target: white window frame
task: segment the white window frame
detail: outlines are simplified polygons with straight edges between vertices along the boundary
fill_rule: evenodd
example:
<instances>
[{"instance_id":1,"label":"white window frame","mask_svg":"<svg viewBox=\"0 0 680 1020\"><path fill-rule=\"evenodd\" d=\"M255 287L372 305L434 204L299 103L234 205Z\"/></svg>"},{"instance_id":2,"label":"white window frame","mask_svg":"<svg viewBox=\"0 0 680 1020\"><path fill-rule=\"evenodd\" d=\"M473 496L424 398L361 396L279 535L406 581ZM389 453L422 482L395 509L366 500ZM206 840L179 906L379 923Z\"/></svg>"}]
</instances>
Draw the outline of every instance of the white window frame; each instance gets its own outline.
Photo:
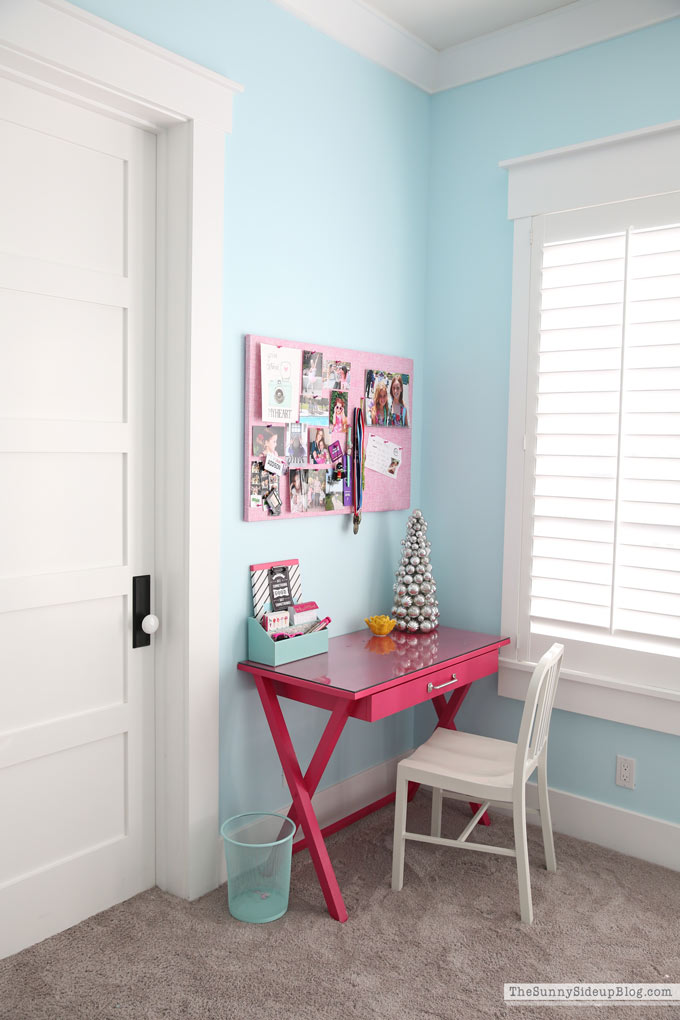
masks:
<instances>
[{"instance_id":1,"label":"white window frame","mask_svg":"<svg viewBox=\"0 0 680 1020\"><path fill-rule=\"evenodd\" d=\"M525 633L528 625L532 495L525 449L532 449L527 430L528 377L537 359L538 315L538 260L542 247L542 215L670 193L678 190L677 167L680 163L680 121L500 163L509 173L508 215L514 222L511 341L502 615L501 630L512 639L500 661L498 694L523 701L534 664L524 659ZM677 675L680 665L678 658L632 649L627 667L614 677L606 672L571 670L566 655L555 706L569 711L680 735L680 689L669 690L663 676ZM657 684L642 683L636 677L641 669L659 678Z\"/></svg>"},{"instance_id":2,"label":"white window frame","mask_svg":"<svg viewBox=\"0 0 680 1020\"><path fill-rule=\"evenodd\" d=\"M0 8L0 75L58 95L157 134L156 531L155 609L162 622L156 638L156 884L182 898L193 899L216 887L220 881L218 782L219 772L219 597L222 280L225 134L231 131L233 97L243 89L235 83L62 0L4 0Z\"/></svg>"}]
</instances>

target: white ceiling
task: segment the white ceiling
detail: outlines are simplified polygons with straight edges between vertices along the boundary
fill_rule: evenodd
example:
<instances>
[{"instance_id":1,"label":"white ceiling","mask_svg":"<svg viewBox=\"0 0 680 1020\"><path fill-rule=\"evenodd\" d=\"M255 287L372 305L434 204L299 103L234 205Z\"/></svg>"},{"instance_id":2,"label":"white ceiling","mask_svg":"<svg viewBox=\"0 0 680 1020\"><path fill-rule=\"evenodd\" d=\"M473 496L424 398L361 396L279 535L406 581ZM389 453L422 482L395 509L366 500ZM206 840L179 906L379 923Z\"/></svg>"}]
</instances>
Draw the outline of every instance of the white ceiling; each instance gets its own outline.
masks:
<instances>
[{"instance_id":1,"label":"white ceiling","mask_svg":"<svg viewBox=\"0 0 680 1020\"><path fill-rule=\"evenodd\" d=\"M437 50L441 50L548 12L570 5L575 0L364 0L365 5L385 15Z\"/></svg>"}]
</instances>

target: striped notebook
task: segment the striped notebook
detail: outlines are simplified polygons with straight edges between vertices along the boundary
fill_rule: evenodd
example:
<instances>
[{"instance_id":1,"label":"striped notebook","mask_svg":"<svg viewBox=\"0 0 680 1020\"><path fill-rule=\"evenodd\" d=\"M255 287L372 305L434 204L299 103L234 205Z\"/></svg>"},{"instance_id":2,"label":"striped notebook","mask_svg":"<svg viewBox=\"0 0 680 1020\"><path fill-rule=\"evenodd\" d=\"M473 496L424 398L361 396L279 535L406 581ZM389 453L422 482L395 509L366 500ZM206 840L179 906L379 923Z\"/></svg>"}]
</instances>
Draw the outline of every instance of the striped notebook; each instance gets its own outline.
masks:
<instances>
[{"instance_id":1,"label":"striped notebook","mask_svg":"<svg viewBox=\"0 0 680 1020\"><path fill-rule=\"evenodd\" d=\"M302 601L302 590L299 560L295 559L270 562L250 566L253 601L253 615L259 622L271 604L270 580L270 569L281 567L288 567L288 571L292 604L297 604Z\"/></svg>"}]
</instances>

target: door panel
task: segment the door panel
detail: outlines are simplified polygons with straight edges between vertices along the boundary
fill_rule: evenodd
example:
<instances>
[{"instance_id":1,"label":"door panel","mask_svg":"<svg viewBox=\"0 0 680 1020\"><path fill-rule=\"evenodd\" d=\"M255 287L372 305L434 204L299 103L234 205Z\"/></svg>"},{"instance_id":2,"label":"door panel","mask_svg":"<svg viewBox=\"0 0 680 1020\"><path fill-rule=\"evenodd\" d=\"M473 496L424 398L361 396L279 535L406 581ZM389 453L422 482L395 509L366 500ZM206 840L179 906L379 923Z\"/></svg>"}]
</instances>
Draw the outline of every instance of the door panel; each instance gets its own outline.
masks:
<instances>
[{"instance_id":1,"label":"door panel","mask_svg":"<svg viewBox=\"0 0 680 1020\"><path fill-rule=\"evenodd\" d=\"M0 327L3 337L3 372L0 378L0 404L5 417L15 419L123 422L125 409L125 309L109 305L51 297L39 294L5 290L0 293ZM82 385L82 378L88 379L87 388Z\"/></svg>"},{"instance_id":2,"label":"door panel","mask_svg":"<svg viewBox=\"0 0 680 1020\"><path fill-rule=\"evenodd\" d=\"M4 479L5 495L0 508L0 572L5 577L123 564L125 458L123 453L36 452L0 453L0 476Z\"/></svg>"},{"instance_id":3,"label":"door panel","mask_svg":"<svg viewBox=\"0 0 680 1020\"><path fill-rule=\"evenodd\" d=\"M154 458L155 136L15 82L0 80L0 485L0 807L4 836L0 843L0 956L14 952L154 884L154 647L131 649L131 577L153 572Z\"/></svg>"},{"instance_id":4,"label":"door panel","mask_svg":"<svg viewBox=\"0 0 680 1020\"><path fill-rule=\"evenodd\" d=\"M38 725L60 717L91 711L124 701L124 674L125 652L120 636L125 630L126 599L121 596L20 610L0 615L0 677L12 677L12 683L6 685L3 700L3 728L10 731ZM91 677L97 674L97 683L93 685Z\"/></svg>"},{"instance_id":5,"label":"door panel","mask_svg":"<svg viewBox=\"0 0 680 1020\"><path fill-rule=\"evenodd\" d=\"M4 804L6 831L13 835L0 843L0 871L7 882L11 882L40 869L51 868L60 861L124 837L126 828L125 758L125 734L115 735L32 759L2 770L0 774L0 802ZM66 790L71 791L71 796L63 795Z\"/></svg>"},{"instance_id":6,"label":"door panel","mask_svg":"<svg viewBox=\"0 0 680 1020\"><path fill-rule=\"evenodd\" d=\"M81 144L45 133L50 127L39 116L32 127L5 122L0 125L0 150L4 153L16 152L21 157L0 161L0 191L13 197L0 222L0 248L5 252L24 257L37 257L64 265L77 266L101 272L123 274L125 257L124 243L126 158L96 151Z\"/></svg>"}]
</instances>

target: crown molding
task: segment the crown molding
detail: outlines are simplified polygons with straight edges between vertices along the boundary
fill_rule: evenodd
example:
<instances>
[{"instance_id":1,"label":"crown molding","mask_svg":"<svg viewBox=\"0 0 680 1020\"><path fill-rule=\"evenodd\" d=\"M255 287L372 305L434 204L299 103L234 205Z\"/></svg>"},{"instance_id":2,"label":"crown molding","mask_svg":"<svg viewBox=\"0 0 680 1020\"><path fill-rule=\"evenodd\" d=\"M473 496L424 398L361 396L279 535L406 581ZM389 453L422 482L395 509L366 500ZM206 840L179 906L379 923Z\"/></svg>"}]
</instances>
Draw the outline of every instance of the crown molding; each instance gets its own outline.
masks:
<instances>
[{"instance_id":1,"label":"crown molding","mask_svg":"<svg viewBox=\"0 0 680 1020\"><path fill-rule=\"evenodd\" d=\"M273 0L276 4L309 25L429 93L434 91L439 53L433 48L400 25L359 0Z\"/></svg>"},{"instance_id":2,"label":"crown molding","mask_svg":"<svg viewBox=\"0 0 680 1020\"><path fill-rule=\"evenodd\" d=\"M560 55L631 32L680 15L680 0L609 0L578 0L570 5L521 22L506 28L448 48L439 54L434 92L442 91Z\"/></svg>"},{"instance_id":3,"label":"crown molding","mask_svg":"<svg viewBox=\"0 0 680 1020\"><path fill-rule=\"evenodd\" d=\"M436 50L396 23L360 0L274 0L278 5L320 31L429 93L435 93L489 77L632 32L680 15L680 0L578 0L564 7L440 51Z\"/></svg>"}]
</instances>

